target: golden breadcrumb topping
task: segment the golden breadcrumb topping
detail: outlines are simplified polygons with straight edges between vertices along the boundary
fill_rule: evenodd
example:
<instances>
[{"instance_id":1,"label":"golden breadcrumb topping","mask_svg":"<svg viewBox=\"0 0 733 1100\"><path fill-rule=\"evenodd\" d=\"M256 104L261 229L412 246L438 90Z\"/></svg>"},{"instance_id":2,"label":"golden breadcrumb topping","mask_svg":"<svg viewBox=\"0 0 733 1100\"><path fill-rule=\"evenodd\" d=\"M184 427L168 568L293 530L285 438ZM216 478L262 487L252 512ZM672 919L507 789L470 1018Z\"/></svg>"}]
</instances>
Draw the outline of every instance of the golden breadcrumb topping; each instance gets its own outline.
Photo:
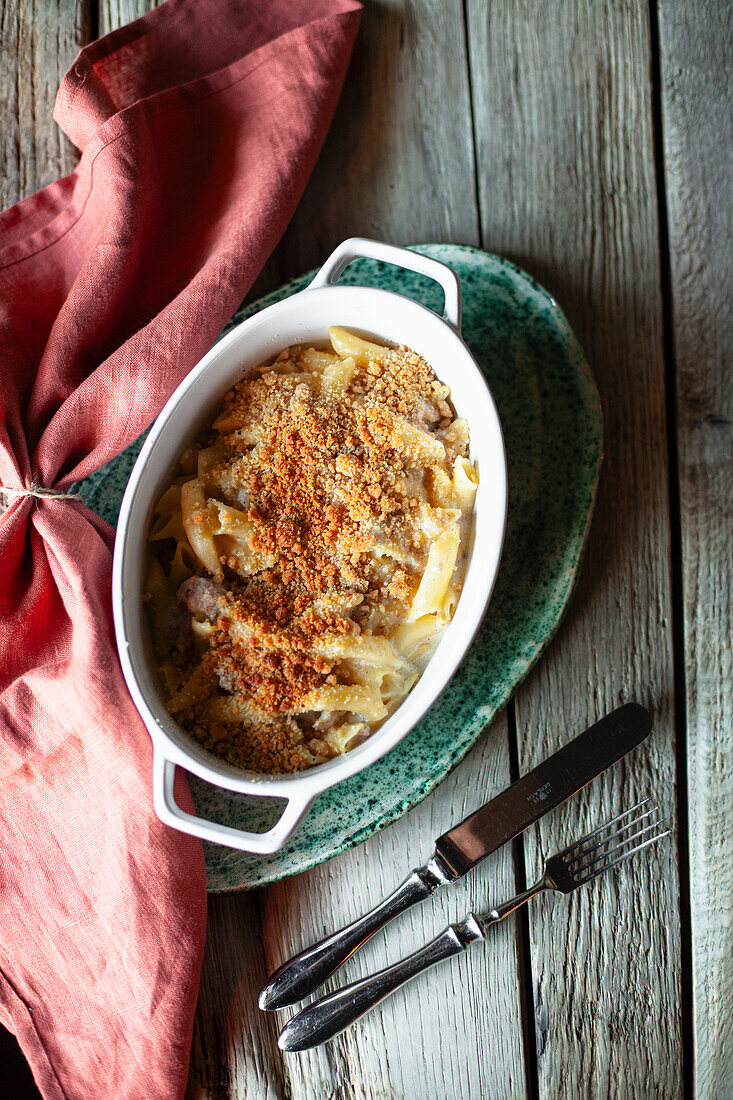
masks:
<instances>
[{"instance_id":1,"label":"golden breadcrumb topping","mask_svg":"<svg viewBox=\"0 0 733 1100\"><path fill-rule=\"evenodd\" d=\"M345 657L344 640L386 635L404 620L424 570L432 535L425 531L426 508L434 525L441 523L436 487L466 445L445 435L455 416L446 390L423 358L406 347L378 349L367 357L348 360L332 379L327 352L292 346L239 382L224 398L200 456L207 456L204 469L198 468L205 501L189 518L203 537L214 538L221 570L218 578L193 555L193 574L177 589L179 624L199 623L197 640L189 629L180 629L167 657L169 710L204 746L239 767L260 772L291 772L334 756L333 735L345 716L308 707L327 689L360 685L359 662ZM354 736L368 736L369 726L365 720Z\"/></svg>"}]
</instances>

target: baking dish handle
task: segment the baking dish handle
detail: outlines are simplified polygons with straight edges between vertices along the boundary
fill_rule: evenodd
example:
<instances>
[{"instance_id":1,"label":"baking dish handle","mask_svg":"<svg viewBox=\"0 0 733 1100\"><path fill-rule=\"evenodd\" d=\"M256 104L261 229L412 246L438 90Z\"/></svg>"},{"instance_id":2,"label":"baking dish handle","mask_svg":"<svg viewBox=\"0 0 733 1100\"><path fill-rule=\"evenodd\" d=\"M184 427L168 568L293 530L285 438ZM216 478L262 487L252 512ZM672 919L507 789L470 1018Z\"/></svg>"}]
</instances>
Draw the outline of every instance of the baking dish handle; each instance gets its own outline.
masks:
<instances>
[{"instance_id":1,"label":"baking dish handle","mask_svg":"<svg viewBox=\"0 0 733 1100\"><path fill-rule=\"evenodd\" d=\"M443 319L459 333L461 326L461 290L459 278L449 266L431 257L410 249L355 236L343 241L328 258L309 285L309 289L333 285L351 261L363 257L377 260L410 270L437 281L443 289L445 297Z\"/></svg>"},{"instance_id":2,"label":"baking dish handle","mask_svg":"<svg viewBox=\"0 0 733 1100\"><path fill-rule=\"evenodd\" d=\"M205 840L244 851L262 855L271 854L280 850L293 833L308 810L314 799L313 795L294 796L288 799L286 808L274 827L263 833L253 833L227 826L187 813L180 808L175 799L174 790L176 764L156 749L153 764L153 783L154 805L157 816L167 825ZM267 791L263 790L261 795L268 796ZM284 797L280 794L269 797Z\"/></svg>"}]
</instances>

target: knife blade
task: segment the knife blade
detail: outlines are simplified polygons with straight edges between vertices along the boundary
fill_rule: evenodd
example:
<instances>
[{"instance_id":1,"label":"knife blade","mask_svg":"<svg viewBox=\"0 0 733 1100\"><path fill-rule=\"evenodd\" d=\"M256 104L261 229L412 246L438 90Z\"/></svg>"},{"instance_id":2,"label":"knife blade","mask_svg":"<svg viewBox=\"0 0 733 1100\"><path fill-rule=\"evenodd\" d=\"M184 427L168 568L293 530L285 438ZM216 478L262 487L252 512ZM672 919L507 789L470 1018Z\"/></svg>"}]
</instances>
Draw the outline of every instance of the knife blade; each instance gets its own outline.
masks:
<instances>
[{"instance_id":1,"label":"knife blade","mask_svg":"<svg viewBox=\"0 0 733 1100\"><path fill-rule=\"evenodd\" d=\"M627 703L601 719L459 824L438 838L433 856L424 867L413 870L391 895L359 919L290 959L274 972L260 993L259 1007L268 1011L289 1006L313 992L370 937L406 909L430 896L439 887L455 882L481 861L574 794L643 741L652 730L651 714L639 704Z\"/></svg>"},{"instance_id":2,"label":"knife blade","mask_svg":"<svg viewBox=\"0 0 733 1100\"><path fill-rule=\"evenodd\" d=\"M541 817L571 796L636 746L651 732L652 720L648 711L637 703L628 703L601 719L503 792L436 840L436 851L452 881L465 874L480 861L522 832Z\"/></svg>"}]
</instances>

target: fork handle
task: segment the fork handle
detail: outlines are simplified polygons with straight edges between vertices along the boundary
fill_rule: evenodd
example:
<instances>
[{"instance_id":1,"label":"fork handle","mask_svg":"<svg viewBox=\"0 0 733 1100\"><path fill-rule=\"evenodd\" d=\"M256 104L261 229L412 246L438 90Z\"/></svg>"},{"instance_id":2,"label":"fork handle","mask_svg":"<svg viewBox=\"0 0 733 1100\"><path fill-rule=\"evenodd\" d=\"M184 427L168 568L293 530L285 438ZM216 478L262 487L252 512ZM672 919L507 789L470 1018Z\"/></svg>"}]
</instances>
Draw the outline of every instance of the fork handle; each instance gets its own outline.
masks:
<instances>
[{"instance_id":1,"label":"fork handle","mask_svg":"<svg viewBox=\"0 0 733 1100\"><path fill-rule=\"evenodd\" d=\"M413 870L394 892L367 913L352 923L296 955L276 970L262 990L259 997L259 1007L264 1010L273 1010L290 1006L313 992L364 943L376 932L401 913L430 896L437 887L452 881L435 855L426 866Z\"/></svg>"},{"instance_id":2,"label":"fork handle","mask_svg":"<svg viewBox=\"0 0 733 1100\"><path fill-rule=\"evenodd\" d=\"M464 921L450 926L426 945L411 955L389 967L342 988L308 1006L290 1020L279 1036L278 1045L284 1052L295 1052L310 1049L334 1037L401 986L434 965L464 951L473 943L484 938L484 933L477 919L471 913Z\"/></svg>"},{"instance_id":3,"label":"fork handle","mask_svg":"<svg viewBox=\"0 0 733 1100\"><path fill-rule=\"evenodd\" d=\"M484 927L502 920L535 896L544 891L554 889L552 884L544 874L535 884L507 901L496 906L490 910L488 914L482 915L479 919Z\"/></svg>"}]
</instances>

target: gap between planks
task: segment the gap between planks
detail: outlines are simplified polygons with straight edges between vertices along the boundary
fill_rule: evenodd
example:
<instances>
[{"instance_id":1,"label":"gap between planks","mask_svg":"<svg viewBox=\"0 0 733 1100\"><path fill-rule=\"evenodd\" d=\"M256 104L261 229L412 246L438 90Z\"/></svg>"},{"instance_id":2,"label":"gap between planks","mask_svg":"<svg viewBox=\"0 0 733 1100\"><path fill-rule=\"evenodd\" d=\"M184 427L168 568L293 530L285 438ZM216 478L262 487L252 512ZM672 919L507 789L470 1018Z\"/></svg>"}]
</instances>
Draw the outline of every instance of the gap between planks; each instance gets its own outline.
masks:
<instances>
[{"instance_id":1,"label":"gap between planks","mask_svg":"<svg viewBox=\"0 0 733 1100\"><path fill-rule=\"evenodd\" d=\"M676 412L674 344L672 310L671 267L668 214L665 177L660 45L658 14L655 0L649 0L651 53L652 117L659 226L660 271L663 349L665 364L665 389L668 451L668 480L671 560L670 565L672 641L674 673L674 720L677 780L676 786L678 831L677 847L680 882L680 925L681 999L683 1092L686 1099L694 1095L694 1030L689 855L689 822L686 709L686 688L682 540Z\"/></svg>"}]
</instances>

